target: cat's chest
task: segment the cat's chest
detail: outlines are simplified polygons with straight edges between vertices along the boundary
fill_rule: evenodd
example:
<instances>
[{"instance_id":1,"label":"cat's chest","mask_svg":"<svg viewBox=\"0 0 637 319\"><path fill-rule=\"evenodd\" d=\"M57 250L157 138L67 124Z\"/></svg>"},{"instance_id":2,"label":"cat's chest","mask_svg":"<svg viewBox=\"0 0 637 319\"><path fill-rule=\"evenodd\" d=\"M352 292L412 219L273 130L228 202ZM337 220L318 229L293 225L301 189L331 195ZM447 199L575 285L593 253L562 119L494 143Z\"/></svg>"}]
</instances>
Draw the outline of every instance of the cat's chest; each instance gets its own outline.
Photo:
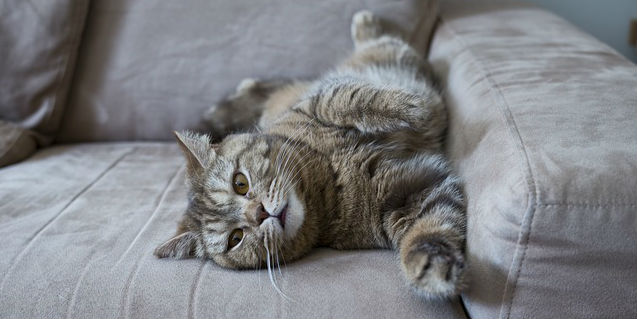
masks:
<instances>
[{"instance_id":1,"label":"cat's chest","mask_svg":"<svg viewBox=\"0 0 637 319\"><path fill-rule=\"evenodd\" d=\"M379 192L379 188L374 178L374 170L382 154L374 149L347 149L335 150L330 157L332 167L334 171L337 201L337 209L329 219L325 221L327 230L324 244L338 249L367 248L379 247L384 245L382 233L382 222L380 221L382 196Z\"/></svg>"},{"instance_id":2,"label":"cat's chest","mask_svg":"<svg viewBox=\"0 0 637 319\"><path fill-rule=\"evenodd\" d=\"M330 155L331 165L335 172L337 186L341 191L341 196L344 203L344 207L354 207L359 210L372 213L378 210L377 203L382 195L380 194L376 176L377 168L384 163L387 156L382 150L374 147L359 146L357 147L348 147L336 150Z\"/></svg>"}]
</instances>

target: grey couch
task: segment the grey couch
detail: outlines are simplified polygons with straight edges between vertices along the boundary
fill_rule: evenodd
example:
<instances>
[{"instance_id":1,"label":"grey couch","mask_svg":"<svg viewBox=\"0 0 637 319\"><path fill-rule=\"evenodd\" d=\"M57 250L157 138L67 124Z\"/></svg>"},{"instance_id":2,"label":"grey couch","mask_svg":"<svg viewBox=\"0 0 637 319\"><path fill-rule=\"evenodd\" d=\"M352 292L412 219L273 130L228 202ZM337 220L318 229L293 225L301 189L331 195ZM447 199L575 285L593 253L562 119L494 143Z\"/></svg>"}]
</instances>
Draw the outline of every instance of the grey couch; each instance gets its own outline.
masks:
<instances>
[{"instance_id":1,"label":"grey couch","mask_svg":"<svg viewBox=\"0 0 637 319\"><path fill-rule=\"evenodd\" d=\"M426 301L409 292L401 276L395 254L390 251L337 251L319 248L301 261L286 265L277 281L291 300L282 299L271 286L264 271L229 271L203 260L156 260L151 251L173 230L186 205L183 160L169 133L174 129L202 129L201 114L212 103L227 94L240 79L248 76L310 78L329 68L352 48L347 34L352 13L364 7L394 22L420 50L427 51L430 28L420 20L423 10L431 10L432 2L412 0L246 1L57 0L3 1L0 7L0 166L0 264L0 318L185 318L299 318L636 318L637 306L637 67L612 49L551 13L519 3L441 2L441 20L432 37L429 58L440 77L451 114L446 148L457 172L464 178L469 203L467 251L470 281L467 290L457 299Z\"/></svg>"}]
</instances>

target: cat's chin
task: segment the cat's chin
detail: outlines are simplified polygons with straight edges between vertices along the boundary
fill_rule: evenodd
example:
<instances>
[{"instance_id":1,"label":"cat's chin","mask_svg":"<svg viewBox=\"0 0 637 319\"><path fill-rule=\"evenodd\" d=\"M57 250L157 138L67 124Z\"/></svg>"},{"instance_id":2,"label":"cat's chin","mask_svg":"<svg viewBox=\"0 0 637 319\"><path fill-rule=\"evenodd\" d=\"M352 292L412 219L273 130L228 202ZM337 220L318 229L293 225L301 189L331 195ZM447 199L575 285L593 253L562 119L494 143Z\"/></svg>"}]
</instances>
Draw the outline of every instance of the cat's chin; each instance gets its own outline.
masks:
<instances>
[{"instance_id":1,"label":"cat's chin","mask_svg":"<svg viewBox=\"0 0 637 319\"><path fill-rule=\"evenodd\" d=\"M295 237L300 229L304 221L305 217L305 211L304 206L294 190L291 190L288 196L287 202L287 206L284 223L285 227L281 227L280 230L285 238L286 239L291 239Z\"/></svg>"}]
</instances>

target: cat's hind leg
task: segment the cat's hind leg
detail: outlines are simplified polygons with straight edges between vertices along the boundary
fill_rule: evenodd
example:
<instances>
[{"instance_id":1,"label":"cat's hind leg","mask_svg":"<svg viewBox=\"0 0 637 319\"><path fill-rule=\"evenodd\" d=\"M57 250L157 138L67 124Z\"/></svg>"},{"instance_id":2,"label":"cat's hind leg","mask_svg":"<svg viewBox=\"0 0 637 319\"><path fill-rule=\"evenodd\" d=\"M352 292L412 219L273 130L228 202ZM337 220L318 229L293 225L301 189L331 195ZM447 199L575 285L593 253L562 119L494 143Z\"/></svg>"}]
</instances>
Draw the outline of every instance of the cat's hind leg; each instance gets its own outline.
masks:
<instances>
[{"instance_id":1,"label":"cat's hind leg","mask_svg":"<svg viewBox=\"0 0 637 319\"><path fill-rule=\"evenodd\" d=\"M384 21L369 11L363 10L354 14L351 24L351 34L355 49L352 55L339 66L345 69L364 70L370 67L383 67L381 68L393 67L395 71L399 69L406 69L416 71L416 76L418 80L432 79L432 74L431 67L425 61L421 55L403 38L403 33L395 27L391 28L388 21ZM427 19L433 19L435 22L437 11L433 11Z\"/></svg>"},{"instance_id":2,"label":"cat's hind leg","mask_svg":"<svg viewBox=\"0 0 637 319\"><path fill-rule=\"evenodd\" d=\"M362 10L354 14L352 19L351 30L351 36L354 43L357 48L362 44L366 42L371 40L376 39L383 35L384 29L381 21L371 12L366 10Z\"/></svg>"},{"instance_id":3,"label":"cat's hind leg","mask_svg":"<svg viewBox=\"0 0 637 319\"><path fill-rule=\"evenodd\" d=\"M248 78L241 81L238 85L235 92L227 98L212 106L204 113L203 118L206 123L211 129L213 137L217 138L221 138L230 133L245 131L254 127L258 122L264 110L266 102L272 94L293 82L294 81L285 79L269 80L257 80Z\"/></svg>"}]
</instances>

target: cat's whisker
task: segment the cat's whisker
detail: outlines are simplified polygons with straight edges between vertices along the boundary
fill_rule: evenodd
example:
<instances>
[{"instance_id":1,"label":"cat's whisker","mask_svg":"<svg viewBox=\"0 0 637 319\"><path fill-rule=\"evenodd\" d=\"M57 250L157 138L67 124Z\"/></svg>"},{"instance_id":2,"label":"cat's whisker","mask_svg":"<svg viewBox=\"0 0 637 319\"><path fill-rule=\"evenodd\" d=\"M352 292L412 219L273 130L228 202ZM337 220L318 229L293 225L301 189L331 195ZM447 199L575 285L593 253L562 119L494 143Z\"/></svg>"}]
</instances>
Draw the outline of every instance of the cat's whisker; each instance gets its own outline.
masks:
<instances>
[{"instance_id":1,"label":"cat's whisker","mask_svg":"<svg viewBox=\"0 0 637 319\"><path fill-rule=\"evenodd\" d=\"M282 159L283 153L285 149L286 144L287 144L290 137L288 137L281 145L279 148L279 153L278 151L277 156L274 163L276 166L275 176L278 177L280 173L281 169Z\"/></svg>"},{"instance_id":2,"label":"cat's whisker","mask_svg":"<svg viewBox=\"0 0 637 319\"><path fill-rule=\"evenodd\" d=\"M278 241L275 241L275 253L277 266L279 274L282 278L281 266L280 268L279 257L279 246Z\"/></svg>"},{"instance_id":3,"label":"cat's whisker","mask_svg":"<svg viewBox=\"0 0 637 319\"><path fill-rule=\"evenodd\" d=\"M292 157L294 153L293 154L293 149L297 147L299 142L297 140L294 145L289 148L290 152L287 154L285 162L282 169L282 175L281 182L282 180L281 188L288 179L291 174L290 170L294 168L289 166L291 165L295 165L293 162Z\"/></svg>"},{"instance_id":4,"label":"cat's whisker","mask_svg":"<svg viewBox=\"0 0 637 319\"><path fill-rule=\"evenodd\" d=\"M257 260L256 264L254 268L256 268L256 272L258 281L259 289L261 289L261 272L260 272L262 265L262 251L259 249L255 249L254 253L256 256L256 260Z\"/></svg>"},{"instance_id":5,"label":"cat's whisker","mask_svg":"<svg viewBox=\"0 0 637 319\"><path fill-rule=\"evenodd\" d=\"M281 147L279 153L277 156L281 155L283 160L285 157L285 162L283 163L283 167L281 167L281 171L277 171L277 176L282 170L285 175L285 173L287 168L290 160L293 154L293 150L300 144L300 140L296 139L301 133L305 133L309 128L309 126L313 123L314 119L312 119L304 125L297 128L294 133L289 136ZM293 140L293 144L289 143Z\"/></svg>"},{"instance_id":6,"label":"cat's whisker","mask_svg":"<svg viewBox=\"0 0 637 319\"><path fill-rule=\"evenodd\" d=\"M301 174L302 170L306 167L312 162L308 161L299 168L297 168L298 164L293 167L296 171L288 180L287 178L287 185L281 189L284 189L284 193L283 197L287 196L287 195L291 189L292 190L294 186L292 186L292 184L296 185L298 181L294 181L297 177L301 177L298 175ZM301 163L306 159L308 155L312 153L309 149L305 155L299 160L299 163Z\"/></svg>"},{"instance_id":7,"label":"cat's whisker","mask_svg":"<svg viewBox=\"0 0 637 319\"><path fill-rule=\"evenodd\" d=\"M273 261L271 261L272 254L270 253L270 249L269 247L272 240L266 233L265 241L264 239L264 245L266 249L267 255L267 257L266 262L268 271L268 275L273 286L276 291L285 299L289 301L291 301L291 299L281 291L279 287L277 286L276 281L274 277L272 267L273 269ZM270 238L270 240L267 239Z\"/></svg>"},{"instance_id":8,"label":"cat's whisker","mask_svg":"<svg viewBox=\"0 0 637 319\"><path fill-rule=\"evenodd\" d=\"M283 262L284 268L287 268L286 261L285 263L285 258L283 253L281 250L281 258ZM279 266L279 270L281 271L280 264Z\"/></svg>"},{"instance_id":9,"label":"cat's whisker","mask_svg":"<svg viewBox=\"0 0 637 319\"><path fill-rule=\"evenodd\" d=\"M284 177L286 177L286 180L294 169L294 166L299 165L293 161L291 161L288 166L285 167L285 169L284 174L288 174ZM290 160L293 154L293 153L290 153L289 157L288 157ZM305 153L303 157L309 153ZM302 159L298 160L301 161ZM299 145L294 145L297 146Z\"/></svg>"},{"instance_id":10,"label":"cat's whisker","mask_svg":"<svg viewBox=\"0 0 637 319\"><path fill-rule=\"evenodd\" d=\"M291 176L293 177L289 179L292 180L292 181L296 179L305 167L306 168L309 164L313 163L310 161L308 161L299 168L295 174L295 175Z\"/></svg>"},{"instance_id":11,"label":"cat's whisker","mask_svg":"<svg viewBox=\"0 0 637 319\"><path fill-rule=\"evenodd\" d=\"M309 157L312 153L311 149L308 149L295 164L294 162L288 171L287 167L285 173L284 171L284 176L282 184L279 188L284 191L279 194L282 194L282 197L285 197L291 188L289 188L289 184L291 184L301 170L297 168L300 162L301 163ZM303 166L304 168L307 164Z\"/></svg>"},{"instance_id":12,"label":"cat's whisker","mask_svg":"<svg viewBox=\"0 0 637 319\"><path fill-rule=\"evenodd\" d=\"M278 165L276 173L277 177L280 172L281 166L281 162L285 156L289 153L292 148L290 145L290 141L291 141L295 140L297 136L298 137L300 133L306 131L312 121L309 121L304 127L302 126L298 127L293 133L289 135L281 146L277 155L277 159L276 161Z\"/></svg>"},{"instance_id":13,"label":"cat's whisker","mask_svg":"<svg viewBox=\"0 0 637 319\"><path fill-rule=\"evenodd\" d=\"M291 151L298 147L301 142L300 140L296 140L293 146L295 147L290 146L289 148L290 152L288 152L287 156L289 160L293 154ZM313 124L315 119L313 117L311 120L307 122L305 126L303 127L303 131L299 132L299 133L303 132L303 133L307 131L312 124ZM286 168L288 167L283 167Z\"/></svg>"},{"instance_id":14,"label":"cat's whisker","mask_svg":"<svg viewBox=\"0 0 637 319\"><path fill-rule=\"evenodd\" d=\"M267 197L270 201L273 197L274 191L274 187L276 183L278 176L275 175L275 176L270 184L269 190L268 191L268 195Z\"/></svg>"},{"instance_id":15,"label":"cat's whisker","mask_svg":"<svg viewBox=\"0 0 637 319\"><path fill-rule=\"evenodd\" d=\"M284 197L287 196L288 193L298 185L298 181L294 181L294 182L289 183L286 189L284 189Z\"/></svg>"},{"instance_id":16,"label":"cat's whisker","mask_svg":"<svg viewBox=\"0 0 637 319\"><path fill-rule=\"evenodd\" d=\"M287 268L287 265L285 260L285 256L282 250L281 254L281 258L283 262L283 267L286 268Z\"/></svg>"}]
</instances>

